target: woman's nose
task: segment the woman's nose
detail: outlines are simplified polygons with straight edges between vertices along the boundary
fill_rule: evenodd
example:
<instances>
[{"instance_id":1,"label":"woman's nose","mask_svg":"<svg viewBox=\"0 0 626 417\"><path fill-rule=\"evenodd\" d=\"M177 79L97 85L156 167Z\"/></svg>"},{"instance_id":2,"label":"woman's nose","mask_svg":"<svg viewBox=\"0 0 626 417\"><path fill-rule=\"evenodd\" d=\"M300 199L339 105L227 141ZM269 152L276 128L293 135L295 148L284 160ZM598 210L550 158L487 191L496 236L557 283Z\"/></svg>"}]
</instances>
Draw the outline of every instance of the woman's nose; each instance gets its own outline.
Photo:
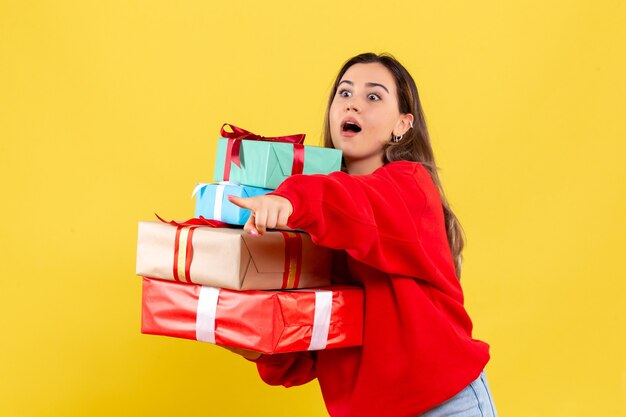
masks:
<instances>
[{"instance_id":1,"label":"woman's nose","mask_svg":"<svg viewBox=\"0 0 626 417\"><path fill-rule=\"evenodd\" d=\"M355 102L351 100L346 105L346 111L353 111L358 113L359 112L359 108Z\"/></svg>"}]
</instances>

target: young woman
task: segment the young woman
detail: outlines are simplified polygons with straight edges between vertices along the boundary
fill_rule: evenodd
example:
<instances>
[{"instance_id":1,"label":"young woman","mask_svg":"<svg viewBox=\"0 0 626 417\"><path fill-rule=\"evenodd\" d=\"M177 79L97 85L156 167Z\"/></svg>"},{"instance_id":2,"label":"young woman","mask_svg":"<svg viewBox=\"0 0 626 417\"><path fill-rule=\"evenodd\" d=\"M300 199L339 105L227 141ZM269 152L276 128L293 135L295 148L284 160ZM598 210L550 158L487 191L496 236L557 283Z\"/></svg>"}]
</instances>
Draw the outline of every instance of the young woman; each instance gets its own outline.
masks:
<instances>
[{"instance_id":1,"label":"young woman","mask_svg":"<svg viewBox=\"0 0 626 417\"><path fill-rule=\"evenodd\" d=\"M325 120L325 146L343 150L345 170L327 175L298 175L288 178L273 194L246 199L231 197L231 202L251 210L253 214L244 228L248 233L261 235L269 228L289 227L306 231L316 244L339 250L345 257L345 273L335 272L337 283L351 283L363 286L366 300L364 342L362 347L274 355L268 356L245 351L236 351L256 363L262 379L270 384L289 386L303 384L317 377L329 414L334 417L497 416L483 370L489 359L488 345L471 337L472 323L463 306L463 296L459 281L463 243L460 226L445 198L439 179L415 82L403 66L391 56L366 53L350 59L341 69L334 83Z\"/></svg>"}]
</instances>

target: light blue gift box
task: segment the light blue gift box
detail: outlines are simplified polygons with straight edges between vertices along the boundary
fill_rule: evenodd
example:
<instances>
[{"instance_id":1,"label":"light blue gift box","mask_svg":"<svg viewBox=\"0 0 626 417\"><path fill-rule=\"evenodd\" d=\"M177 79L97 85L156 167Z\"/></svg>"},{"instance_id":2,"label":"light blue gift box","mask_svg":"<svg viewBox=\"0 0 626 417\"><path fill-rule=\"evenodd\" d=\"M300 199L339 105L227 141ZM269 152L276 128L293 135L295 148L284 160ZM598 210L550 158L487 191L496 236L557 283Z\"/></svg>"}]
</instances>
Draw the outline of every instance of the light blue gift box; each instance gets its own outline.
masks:
<instances>
[{"instance_id":1,"label":"light blue gift box","mask_svg":"<svg viewBox=\"0 0 626 417\"><path fill-rule=\"evenodd\" d=\"M233 195L244 198L252 197L266 194L272 191L268 189L239 185L232 183L209 184L201 183L195 187L193 193L196 197L195 212L195 217L203 216L205 219L216 220L235 225L244 225L250 216L250 211L239 207L231 203L228 199L227 195Z\"/></svg>"},{"instance_id":2,"label":"light blue gift box","mask_svg":"<svg viewBox=\"0 0 626 417\"><path fill-rule=\"evenodd\" d=\"M234 162L230 161L230 176L227 180L235 183L275 190L288 176L292 175L292 167L294 156L294 145L290 143L254 140L242 140L240 151L241 168L237 166ZM336 149L311 146L304 146L304 157L303 174L328 174L341 169L342 152ZM220 138L218 143L214 173L214 181L224 181L224 168L227 157L228 139Z\"/></svg>"}]
</instances>

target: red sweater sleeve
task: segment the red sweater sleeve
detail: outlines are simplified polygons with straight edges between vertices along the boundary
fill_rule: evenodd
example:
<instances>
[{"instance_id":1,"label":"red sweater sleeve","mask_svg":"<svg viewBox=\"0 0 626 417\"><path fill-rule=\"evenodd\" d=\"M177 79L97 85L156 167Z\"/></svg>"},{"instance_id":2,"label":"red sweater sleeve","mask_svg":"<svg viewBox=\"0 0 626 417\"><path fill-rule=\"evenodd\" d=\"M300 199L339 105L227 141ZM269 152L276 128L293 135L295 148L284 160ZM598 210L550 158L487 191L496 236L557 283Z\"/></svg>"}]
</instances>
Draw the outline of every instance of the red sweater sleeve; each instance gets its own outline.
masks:
<instances>
[{"instance_id":1,"label":"red sweater sleeve","mask_svg":"<svg viewBox=\"0 0 626 417\"><path fill-rule=\"evenodd\" d=\"M259 359L255 360L259 374L263 381L270 385L282 385L286 387L301 385L307 383L316 378L315 366L316 352L296 352L291 353L268 355L262 355Z\"/></svg>"},{"instance_id":2,"label":"red sweater sleeve","mask_svg":"<svg viewBox=\"0 0 626 417\"><path fill-rule=\"evenodd\" d=\"M287 226L308 232L316 244L336 249L343 249L353 258L388 274L403 276L432 276L433 263L422 246L425 234L439 233L440 231L428 230L428 225L443 224L443 213L438 193L428 173L420 164L408 162L394 162L366 176L353 176L339 171L328 175L297 175L287 178L272 194L286 198L292 203L293 211ZM451 258L445 235L433 240L441 244L440 250Z\"/></svg>"}]
</instances>

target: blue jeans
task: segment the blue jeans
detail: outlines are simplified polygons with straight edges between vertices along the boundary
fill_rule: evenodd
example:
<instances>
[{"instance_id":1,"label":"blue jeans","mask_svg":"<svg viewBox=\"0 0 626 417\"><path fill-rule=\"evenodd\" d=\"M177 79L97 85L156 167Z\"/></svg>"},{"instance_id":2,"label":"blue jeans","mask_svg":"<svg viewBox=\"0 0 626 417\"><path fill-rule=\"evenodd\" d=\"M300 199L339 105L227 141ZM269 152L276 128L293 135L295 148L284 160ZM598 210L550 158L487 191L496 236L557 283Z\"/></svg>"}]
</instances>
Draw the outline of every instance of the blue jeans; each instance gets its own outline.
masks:
<instances>
[{"instance_id":1,"label":"blue jeans","mask_svg":"<svg viewBox=\"0 0 626 417\"><path fill-rule=\"evenodd\" d=\"M450 399L420 415L419 417L498 417L486 377L484 370L478 378L471 383L467 387Z\"/></svg>"}]
</instances>

